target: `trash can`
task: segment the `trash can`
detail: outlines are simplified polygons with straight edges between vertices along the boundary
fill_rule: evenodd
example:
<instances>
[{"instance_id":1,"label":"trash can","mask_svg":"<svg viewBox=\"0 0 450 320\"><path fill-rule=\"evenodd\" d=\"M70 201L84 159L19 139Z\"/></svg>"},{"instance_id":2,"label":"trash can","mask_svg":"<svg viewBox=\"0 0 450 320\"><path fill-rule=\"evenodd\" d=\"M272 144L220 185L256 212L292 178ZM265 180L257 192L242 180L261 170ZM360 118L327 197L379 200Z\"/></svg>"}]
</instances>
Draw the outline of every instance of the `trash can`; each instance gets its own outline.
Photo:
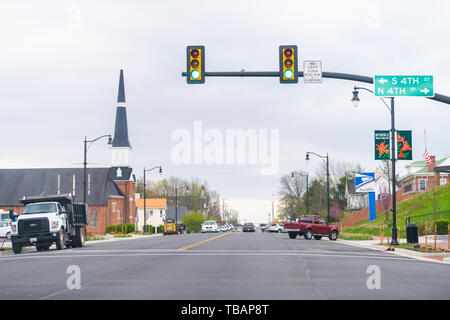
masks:
<instances>
[{"instance_id":1,"label":"trash can","mask_svg":"<svg viewBox=\"0 0 450 320\"><path fill-rule=\"evenodd\" d=\"M406 229L407 239L407 243L411 243L416 244L418 243L418 227L416 224L412 223L411 223L407 225Z\"/></svg>"}]
</instances>

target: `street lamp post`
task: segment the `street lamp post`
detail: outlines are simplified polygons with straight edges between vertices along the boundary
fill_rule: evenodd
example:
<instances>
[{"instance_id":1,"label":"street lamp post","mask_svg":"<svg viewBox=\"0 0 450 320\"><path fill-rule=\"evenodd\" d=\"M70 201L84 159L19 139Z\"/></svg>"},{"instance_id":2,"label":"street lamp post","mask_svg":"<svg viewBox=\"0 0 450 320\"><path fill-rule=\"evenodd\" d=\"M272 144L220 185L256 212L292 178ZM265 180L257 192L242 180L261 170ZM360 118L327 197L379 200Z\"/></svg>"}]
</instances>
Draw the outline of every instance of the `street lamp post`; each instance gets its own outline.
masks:
<instances>
[{"instance_id":1,"label":"street lamp post","mask_svg":"<svg viewBox=\"0 0 450 320\"><path fill-rule=\"evenodd\" d=\"M309 215L309 184L308 179L309 181L309 177L308 173L305 175L300 172L292 172L291 175L292 178L294 178L294 175L297 174L302 176L306 176L306 203L307 215Z\"/></svg>"},{"instance_id":2,"label":"street lamp post","mask_svg":"<svg viewBox=\"0 0 450 320\"><path fill-rule=\"evenodd\" d=\"M390 100L391 103L390 108L386 101L380 97L380 99L385 105L391 113L391 151L390 149L391 154L392 172L392 207L393 219L392 236L391 245L398 245L397 235L396 220L396 188L395 163L396 159L395 154L395 124L394 101L394 97L386 98ZM358 96L358 90L362 89L370 92L375 93L371 90L363 87L358 87L354 87L352 102L356 109L359 104L360 100Z\"/></svg>"},{"instance_id":3,"label":"street lamp post","mask_svg":"<svg viewBox=\"0 0 450 320\"><path fill-rule=\"evenodd\" d=\"M307 152L306 155L306 159L304 159L308 162L310 160L309 158L309 154L313 154L317 156L322 158L326 158L327 184L327 223L331 222L330 221L330 195L329 176L329 157L327 152L326 156L322 156L316 153L312 152Z\"/></svg>"},{"instance_id":4,"label":"street lamp post","mask_svg":"<svg viewBox=\"0 0 450 320\"><path fill-rule=\"evenodd\" d=\"M160 166L156 166L154 167L146 170L144 166L143 173L143 184L144 202L144 215L143 213L144 219L143 232L145 235L146 229L146 172L149 172L155 169L159 168L159 173L162 174L162 167Z\"/></svg>"},{"instance_id":5,"label":"street lamp post","mask_svg":"<svg viewBox=\"0 0 450 320\"><path fill-rule=\"evenodd\" d=\"M87 183L87 155L88 143L93 143L98 140L104 137L109 137L108 142L110 146L112 142L112 138L109 134L107 135L103 135L95 139L91 140L87 140L87 138L85 135L84 144L84 163L83 161L84 168L83 175L84 173L83 182L83 202L87 204L87 187L86 189Z\"/></svg>"}]
</instances>

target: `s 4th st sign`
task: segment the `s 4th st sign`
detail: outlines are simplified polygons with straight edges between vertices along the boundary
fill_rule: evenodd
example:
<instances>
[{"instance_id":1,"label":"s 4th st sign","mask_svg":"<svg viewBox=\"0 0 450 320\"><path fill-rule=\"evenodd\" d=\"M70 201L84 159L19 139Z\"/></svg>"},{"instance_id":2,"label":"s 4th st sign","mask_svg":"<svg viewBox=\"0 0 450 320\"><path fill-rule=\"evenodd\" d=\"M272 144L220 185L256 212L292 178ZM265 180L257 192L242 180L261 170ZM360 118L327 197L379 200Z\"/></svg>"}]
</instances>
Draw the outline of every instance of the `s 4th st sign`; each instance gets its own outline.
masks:
<instances>
[{"instance_id":1,"label":"s 4th st sign","mask_svg":"<svg viewBox=\"0 0 450 320\"><path fill-rule=\"evenodd\" d=\"M433 76L413 75L398 76L386 75L374 75L375 96L385 97L406 96L434 97L433 80Z\"/></svg>"}]
</instances>

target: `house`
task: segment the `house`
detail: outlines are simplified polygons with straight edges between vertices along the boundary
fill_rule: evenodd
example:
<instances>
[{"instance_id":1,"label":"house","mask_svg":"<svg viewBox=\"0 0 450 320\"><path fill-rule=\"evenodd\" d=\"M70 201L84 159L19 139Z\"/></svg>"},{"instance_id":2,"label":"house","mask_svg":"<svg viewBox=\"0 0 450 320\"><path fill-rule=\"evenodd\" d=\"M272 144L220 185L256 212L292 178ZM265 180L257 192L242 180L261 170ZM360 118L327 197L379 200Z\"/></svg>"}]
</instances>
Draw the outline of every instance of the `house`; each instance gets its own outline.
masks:
<instances>
[{"instance_id":1,"label":"house","mask_svg":"<svg viewBox=\"0 0 450 320\"><path fill-rule=\"evenodd\" d=\"M98 168L86 168L86 189L90 220L87 230L87 234L104 234L108 225L127 223L135 223L135 189L136 183L129 163L131 148L128 136L123 71L121 70L120 75L114 134L111 146L112 162L110 167ZM84 168L44 168L30 169L23 169L0 169L0 210L7 211L12 208L16 213L20 213L23 207L19 202L24 196L58 194L70 193L76 202L82 202L84 190Z\"/></svg>"},{"instance_id":2,"label":"house","mask_svg":"<svg viewBox=\"0 0 450 320\"><path fill-rule=\"evenodd\" d=\"M355 193L355 179L353 178L347 181L345 193L347 201L347 209L350 211L357 211L361 210L369 205L369 200L368 193ZM380 169L375 172L375 199L380 200L383 194L387 193L391 194L392 186L390 180ZM396 191L400 188L398 183Z\"/></svg>"},{"instance_id":3,"label":"house","mask_svg":"<svg viewBox=\"0 0 450 320\"><path fill-rule=\"evenodd\" d=\"M152 198L148 199L145 199L146 220L145 224L147 225L158 226L163 225L166 217L167 203L166 198ZM136 209L137 213L136 230L143 231L144 221L144 199L136 199Z\"/></svg>"},{"instance_id":4,"label":"house","mask_svg":"<svg viewBox=\"0 0 450 320\"><path fill-rule=\"evenodd\" d=\"M403 186L403 193L405 194L421 192L445 184L450 183L450 158L448 157L436 161L434 155L430 156L431 164L427 165L426 161L417 161L405 166L407 173L399 179Z\"/></svg>"}]
</instances>

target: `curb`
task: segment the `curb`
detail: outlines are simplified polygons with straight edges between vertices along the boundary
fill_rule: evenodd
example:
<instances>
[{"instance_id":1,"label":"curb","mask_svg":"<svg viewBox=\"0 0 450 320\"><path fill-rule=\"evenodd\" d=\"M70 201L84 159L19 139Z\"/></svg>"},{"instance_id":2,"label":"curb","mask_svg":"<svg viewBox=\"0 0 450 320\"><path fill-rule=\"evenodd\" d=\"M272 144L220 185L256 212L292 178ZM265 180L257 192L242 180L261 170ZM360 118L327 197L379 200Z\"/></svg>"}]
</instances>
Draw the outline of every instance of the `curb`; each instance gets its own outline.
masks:
<instances>
[{"instance_id":1,"label":"curb","mask_svg":"<svg viewBox=\"0 0 450 320\"><path fill-rule=\"evenodd\" d=\"M119 237L115 238L113 237L108 239L98 240L94 240L86 241L86 244L93 243L102 243L118 241L127 240L131 240L144 239L156 237L163 236L162 234L156 234L152 235L139 236L127 237Z\"/></svg>"},{"instance_id":2,"label":"curb","mask_svg":"<svg viewBox=\"0 0 450 320\"><path fill-rule=\"evenodd\" d=\"M439 253L427 253L417 252L405 249L399 248L395 248L395 251L386 251L386 246L374 245L365 245L353 243L349 240L339 240L338 238L337 242L348 245L374 250L381 251L392 254L411 258L422 261L439 263L444 264L450 264L450 257L446 257L441 261L433 259L427 258L433 256L439 256Z\"/></svg>"}]
</instances>

